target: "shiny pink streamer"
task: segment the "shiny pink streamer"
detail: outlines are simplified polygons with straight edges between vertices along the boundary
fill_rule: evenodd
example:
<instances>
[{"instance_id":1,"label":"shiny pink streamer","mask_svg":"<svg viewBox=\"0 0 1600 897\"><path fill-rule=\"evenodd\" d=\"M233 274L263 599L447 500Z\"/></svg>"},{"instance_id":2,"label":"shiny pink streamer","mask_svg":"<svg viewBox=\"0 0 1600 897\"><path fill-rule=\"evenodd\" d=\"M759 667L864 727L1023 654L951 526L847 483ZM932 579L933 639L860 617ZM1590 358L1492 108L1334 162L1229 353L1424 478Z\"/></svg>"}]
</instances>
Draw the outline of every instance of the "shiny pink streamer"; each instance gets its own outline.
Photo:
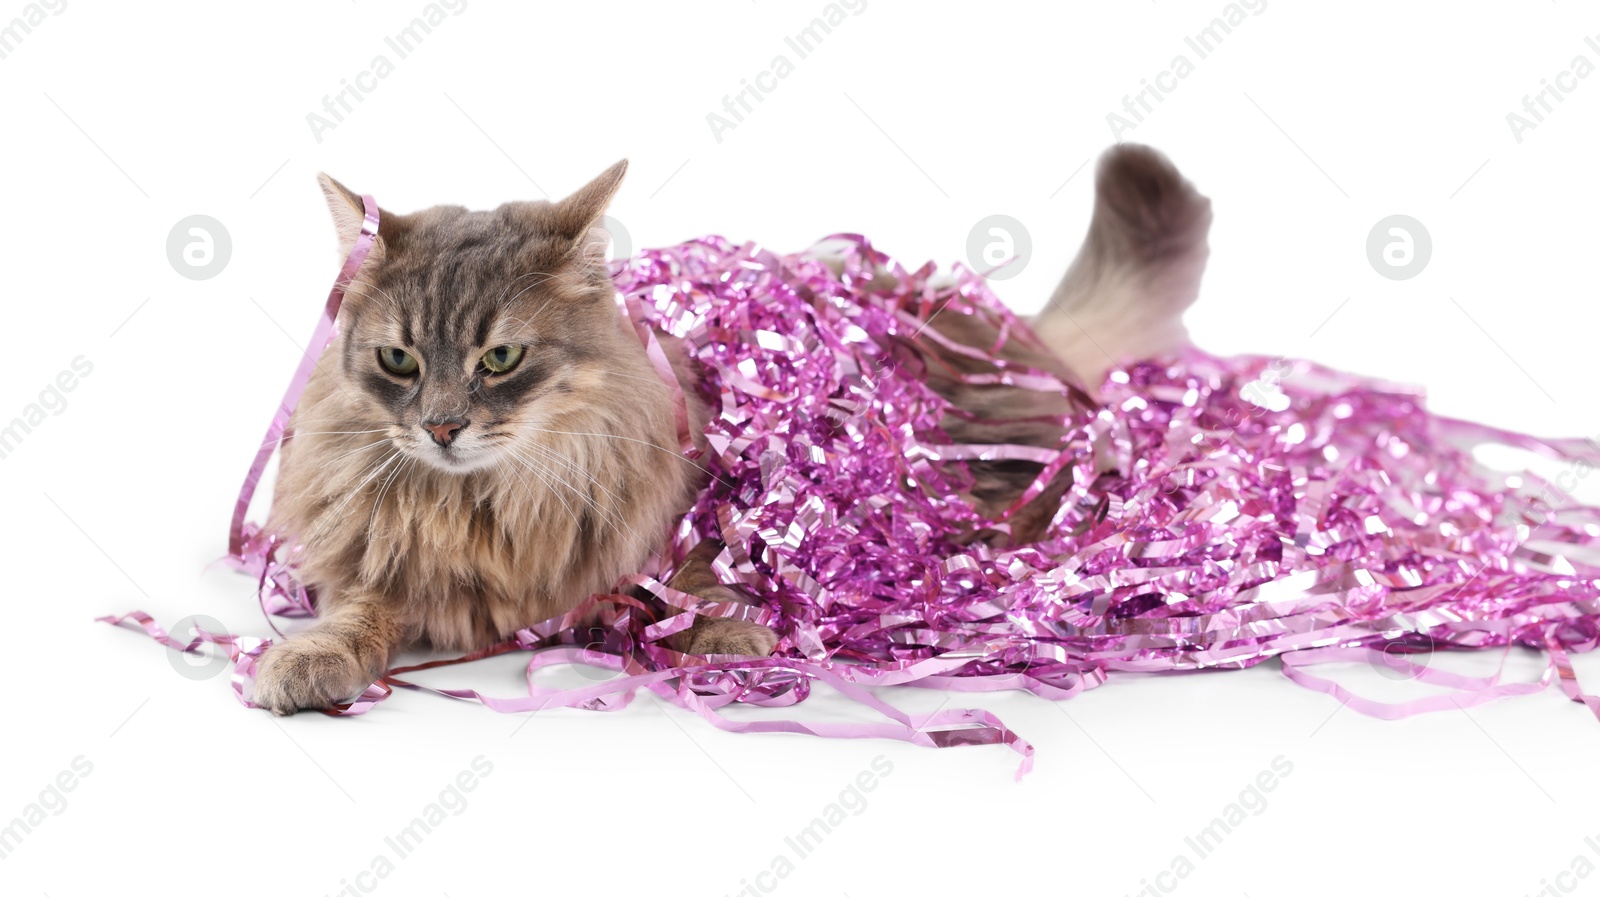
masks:
<instances>
[{"instance_id":1,"label":"shiny pink streamer","mask_svg":"<svg viewBox=\"0 0 1600 897\"><path fill-rule=\"evenodd\" d=\"M314 614L313 599L288 576L276 580L272 589L266 589L265 577L269 576L270 561L281 549L288 550L278 540L245 523L246 517L257 486L270 459L284 441L293 437L287 428L293 412L323 352L337 335L337 316L347 288L369 253L377 237L379 224L379 208L371 195L362 195L364 215L360 231L332 287L312 336L253 460L237 498L229 533L229 560L236 568L255 573L261 578L259 592L264 602L269 594L279 599L274 606L264 608L269 614L292 610L296 616Z\"/></svg>"},{"instance_id":2,"label":"shiny pink streamer","mask_svg":"<svg viewBox=\"0 0 1600 897\"><path fill-rule=\"evenodd\" d=\"M1284 675L1373 717L1394 718L1543 690L1553 681L1600 718L1600 700L1580 689L1569 656L1600 644L1600 510L1571 503L1557 487L1530 474L1509 482L1474 463L1471 448L1492 441L1566 460L1585 475L1600 455L1586 440L1546 440L1428 414L1416 393L1297 360L1214 357L1194 349L1113 372L1095 405L1075 385L994 358L1004 339L1038 340L970 271L936 286L931 265L908 272L856 235L836 236L852 248L839 274L807 255L784 256L710 237L614 263L619 305L668 383L677 386L654 331L679 336L708 373L703 396L713 407L704 462L715 476L680 525L661 564L563 616L521 630L514 641L463 657L392 670L337 715L364 714L400 686L478 702L503 713L563 707L619 710L643 687L729 731L896 738L920 745L1008 744L1030 768L1033 748L988 712L960 709L909 715L875 697L868 686L907 685L971 692L1018 688L1057 701L1102 684L1112 673L1242 669L1279 656ZM930 342L993 363L994 372L966 380L1069 394L1084 411L1066 420L1060 447L951 445L938 423L954 410L927 386ZM312 612L315 600L294 578L292 545L243 522L253 489L321 348L331 339L340 296L365 251L358 241L243 489L229 540L234 563L257 578L265 608L282 615ZM1031 460L1044 468L1015 510L1069 466L1074 480L1042 541L1008 550L965 544L971 530L1009 526L982 518L966 495L969 458ZM783 635L773 658L686 657L663 643L699 613L759 620ZM403 674L512 650L532 650L527 695L513 698L413 684ZM803 701L818 681L882 713L880 724L728 719L716 711L734 701L778 708ZM1520 645L1544 651L1550 662L1536 683L1463 676L1429 667L1432 652ZM713 567L759 599L760 608L702 601L664 586L673 565L705 537L727 545ZM1390 704L1362 697L1309 668L1354 660L1377 663L1454 692ZM234 689L247 704L256 659L271 641L207 634L181 643L138 612L126 616L175 651L214 642L235 658ZM981 314L999 329L1002 342L986 351L950 345L926 325L933 314ZM620 675L581 689L548 689L532 682L539 668L581 661ZM620 590L636 585L686 613L672 618ZM376 208L368 198L365 246L376 231ZM579 628L584 613L598 613L599 628Z\"/></svg>"}]
</instances>

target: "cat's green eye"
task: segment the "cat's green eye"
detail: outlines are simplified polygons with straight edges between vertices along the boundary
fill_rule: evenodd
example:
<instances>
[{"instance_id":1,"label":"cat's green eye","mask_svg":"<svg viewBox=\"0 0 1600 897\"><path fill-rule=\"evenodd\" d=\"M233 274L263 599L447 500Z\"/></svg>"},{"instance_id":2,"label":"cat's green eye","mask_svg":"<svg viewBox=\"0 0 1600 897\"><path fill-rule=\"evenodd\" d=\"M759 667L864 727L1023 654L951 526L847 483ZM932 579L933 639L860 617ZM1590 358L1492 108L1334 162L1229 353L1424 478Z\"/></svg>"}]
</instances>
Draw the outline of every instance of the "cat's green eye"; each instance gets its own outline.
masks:
<instances>
[{"instance_id":1,"label":"cat's green eye","mask_svg":"<svg viewBox=\"0 0 1600 897\"><path fill-rule=\"evenodd\" d=\"M416 373L419 367L417 359L407 351L396 347L384 347L378 349L377 353L380 364L390 373L399 376L406 376Z\"/></svg>"},{"instance_id":2,"label":"cat's green eye","mask_svg":"<svg viewBox=\"0 0 1600 897\"><path fill-rule=\"evenodd\" d=\"M498 374L508 372L518 364L523 355L522 347L511 345L503 345L488 350L480 359L483 366L489 372Z\"/></svg>"}]
</instances>

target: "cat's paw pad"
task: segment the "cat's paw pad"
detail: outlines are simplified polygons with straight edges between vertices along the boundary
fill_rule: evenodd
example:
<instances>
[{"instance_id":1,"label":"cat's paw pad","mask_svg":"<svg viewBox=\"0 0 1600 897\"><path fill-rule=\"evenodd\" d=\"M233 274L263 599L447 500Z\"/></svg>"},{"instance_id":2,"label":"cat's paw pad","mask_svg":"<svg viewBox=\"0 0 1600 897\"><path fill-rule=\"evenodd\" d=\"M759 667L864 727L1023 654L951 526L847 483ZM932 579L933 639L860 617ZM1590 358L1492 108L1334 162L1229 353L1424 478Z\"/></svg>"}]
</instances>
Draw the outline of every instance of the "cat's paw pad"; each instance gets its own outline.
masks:
<instances>
[{"instance_id":1,"label":"cat's paw pad","mask_svg":"<svg viewBox=\"0 0 1600 897\"><path fill-rule=\"evenodd\" d=\"M769 655L777 644L778 634L766 626L741 620L715 618L701 621L693 628L694 636L687 653L699 655L712 654L723 654L762 657Z\"/></svg>"},{"instance_id":2,"label":"cat's paw pad","mask_svg":"<svg viewBox=\"0 0 1600 897\"><path fill-rule=\"evenodd\" d=\"M277 715L288 715L302 709L324 709L358 695L370 683L355 658L345 652L314 643L300 642L292 639L268 649L262 656L254 681L253 702Z\"/></svg>"}]
</instances>

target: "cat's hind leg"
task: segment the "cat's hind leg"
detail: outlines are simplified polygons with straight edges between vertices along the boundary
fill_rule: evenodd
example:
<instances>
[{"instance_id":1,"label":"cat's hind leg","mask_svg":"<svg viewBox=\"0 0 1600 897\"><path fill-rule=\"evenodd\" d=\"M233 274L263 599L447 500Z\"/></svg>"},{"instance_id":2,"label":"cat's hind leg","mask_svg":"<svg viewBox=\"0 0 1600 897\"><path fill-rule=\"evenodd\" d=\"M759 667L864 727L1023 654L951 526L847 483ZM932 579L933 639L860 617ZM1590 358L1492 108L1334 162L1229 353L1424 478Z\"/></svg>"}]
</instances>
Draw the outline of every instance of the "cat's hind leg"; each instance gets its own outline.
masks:
<instances>
[{"instance_id":1,"label":"cat's hind leg","mask_svg":"<svg viewBox=\"0 0 1600 897\"><path fill-rule=\"evenodd\" d=\"M765 656L771 653L778 640L778 633L760 624L736 619L699 617L691 626L667 638L669 646L683 653L700 655L721 654L752 656ZM706 600L753 604L752 599L739 589L721 583L710 563L723 548L720 543L707 539L694 548L668 583L672 588Z\"/></svg>"}]
</instances>

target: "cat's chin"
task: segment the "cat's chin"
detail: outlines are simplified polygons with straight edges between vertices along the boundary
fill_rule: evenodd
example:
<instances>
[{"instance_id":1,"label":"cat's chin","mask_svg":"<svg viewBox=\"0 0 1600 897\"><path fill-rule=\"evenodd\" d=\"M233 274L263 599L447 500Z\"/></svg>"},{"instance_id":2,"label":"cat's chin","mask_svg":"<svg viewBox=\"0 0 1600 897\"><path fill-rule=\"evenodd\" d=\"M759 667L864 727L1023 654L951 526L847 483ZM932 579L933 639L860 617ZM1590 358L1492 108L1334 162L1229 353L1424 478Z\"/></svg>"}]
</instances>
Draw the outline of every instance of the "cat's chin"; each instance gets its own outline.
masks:
<instances>
[{"instance_id":1,"label":"cat's chin","mask_svg":"<svg viewBox=\"0 0 1600 897\"><path fill-rule=\"evenodd\" d=\"M451 475L461 476L493 466L496 460L492 451L479 451L465 454L458 451L437 451L423 450L412 455L435 471Z\"/></svg>"}]
</instances>

